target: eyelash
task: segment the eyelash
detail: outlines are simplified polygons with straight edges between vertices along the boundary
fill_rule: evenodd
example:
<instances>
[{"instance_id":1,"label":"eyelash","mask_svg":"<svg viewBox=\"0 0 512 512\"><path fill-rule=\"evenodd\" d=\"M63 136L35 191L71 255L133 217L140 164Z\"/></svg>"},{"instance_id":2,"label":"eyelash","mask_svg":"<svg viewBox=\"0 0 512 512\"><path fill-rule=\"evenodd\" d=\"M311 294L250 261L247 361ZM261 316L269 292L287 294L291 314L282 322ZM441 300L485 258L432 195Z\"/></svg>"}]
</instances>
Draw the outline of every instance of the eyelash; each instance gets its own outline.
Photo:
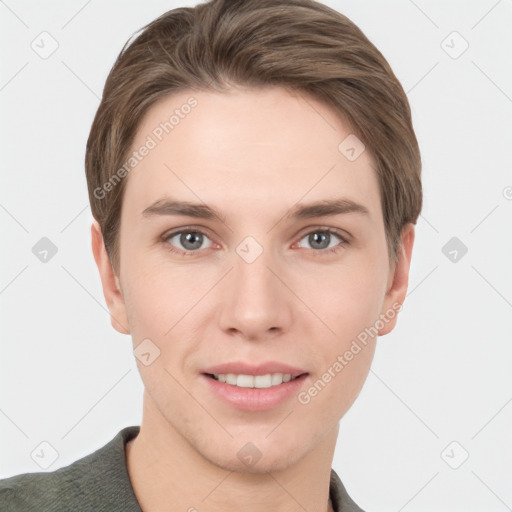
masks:
<instances>
[{"instance_id":1,"label":"eyelash","mask_svg":"<svg viewBox=\"0 0 512 512\"><path fill-rule=\"evenodd\" d=\"M299 242L313 233L329 233L338 237L341 241L336 246L326 249L315 250L311 248L311 250L315 256L321 256L327 254L335 254L351 243L344 237L338 229L324 227L326 228L316 228L304 234L299 240ZM173 253L185 256L194 256L202 250L187 251L176 249L168 240L179 234L188 233L197 233L210 238L207 233L206 233L200 229L192 228L181 228L181 229L167 233L162 236L162 240L165 245L166 249Z\"/></svg>"}]
</instances>

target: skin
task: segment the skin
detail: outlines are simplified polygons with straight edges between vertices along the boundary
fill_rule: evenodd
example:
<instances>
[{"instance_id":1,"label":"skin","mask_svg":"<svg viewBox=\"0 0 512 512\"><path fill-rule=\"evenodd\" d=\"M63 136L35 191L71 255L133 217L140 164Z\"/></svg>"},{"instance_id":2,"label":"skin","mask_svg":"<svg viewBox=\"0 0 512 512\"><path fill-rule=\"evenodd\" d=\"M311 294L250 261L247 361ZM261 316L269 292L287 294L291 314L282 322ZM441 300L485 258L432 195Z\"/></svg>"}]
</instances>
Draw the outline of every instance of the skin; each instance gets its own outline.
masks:
<instances>
[{"instance_id":1,"label":"skin","mask_svg":"<svg viewBox=\"0 0 512 512\"><path fill-rule=\"evenodd\" d=\"M131 336L135 348L147 337L160 349L160 356L148 367L136 360L145 387L141 432L127 447L127 466L132 484L143 511L196 510L213 512L240 509L251 511L329 510L329 477L340 420L356 399L369 371L377 337L373 338L308 404L300 404L295 395L283 404L263 412L240 411L220 401L198 376L203 368L230 361L281 361L306 370L309 374L301 390L307 390L348 349L359 334L405 298L414 236L413 225L404 227L398 263L389 260L377 178L369 149L351 163L337 147L352 130L331 110L314 99L275 87L263 89L233 88L227 93L187 91L163 98L148 111L139 128L132 148L139 148L156 127L193 95L198 104L128 175L121 216L120 240L120 269L116 275L107 255L98 223L91 225L93 251L114 328ZM355 212L302 220L282 218L296 204L344 197L367 207L368 215ZM205 203L221 211L221 217L208 220L179 216L141 216L144 209L167 195L179 200ZM171 229L188 227L205 233L202 246L194 252L177 237L162 239ZM235 250L246 236L253 236L264 250L250 265ZM338 229L350 242L344 244L332 234L328 248L339 246L336 253L314 244L308 233L325 233L325 228ZM257 464L248 467L239 460L236 453L249 441L263 454ZM378 331L383 336L395 327L396 316ZM169 251L169 244L178 250L193 252L187 256Z\"/></svg>"}]
</instances>

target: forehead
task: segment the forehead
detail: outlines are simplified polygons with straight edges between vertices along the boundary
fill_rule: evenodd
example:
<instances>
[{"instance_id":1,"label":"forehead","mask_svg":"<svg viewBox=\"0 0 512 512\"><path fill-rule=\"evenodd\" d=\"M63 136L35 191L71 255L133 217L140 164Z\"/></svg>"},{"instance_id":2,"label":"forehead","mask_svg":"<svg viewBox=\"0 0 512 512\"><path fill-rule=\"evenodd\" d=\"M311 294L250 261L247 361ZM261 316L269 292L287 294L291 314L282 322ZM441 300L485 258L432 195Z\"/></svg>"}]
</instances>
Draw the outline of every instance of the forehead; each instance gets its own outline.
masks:
<instances>
[{"instance_id":1,"label":"forehead","mask_svg":"<svg viewBox=\"0 0 512 512\"><path fill-rule=\"evenodd\" d=\"M269 209L288 208L300 200L309 201L349 196L353 200L365 203L370 211L380 209L379 191L370 151L364 151L355 159L349 159L343 151L347 141L358 144L349 125L330 108L308 96L273 87L261 89L233 89L227 92L184 91L163 98L149 109L139 127L131 149L139 153L140 159L129 173L122 207L138 215L150 204L167 195L194 202L203 201L222 210L234 208L241 212L250 207L261 214ZM145 145L149 150L140 151Z\"/></svg>"}]
</instances>

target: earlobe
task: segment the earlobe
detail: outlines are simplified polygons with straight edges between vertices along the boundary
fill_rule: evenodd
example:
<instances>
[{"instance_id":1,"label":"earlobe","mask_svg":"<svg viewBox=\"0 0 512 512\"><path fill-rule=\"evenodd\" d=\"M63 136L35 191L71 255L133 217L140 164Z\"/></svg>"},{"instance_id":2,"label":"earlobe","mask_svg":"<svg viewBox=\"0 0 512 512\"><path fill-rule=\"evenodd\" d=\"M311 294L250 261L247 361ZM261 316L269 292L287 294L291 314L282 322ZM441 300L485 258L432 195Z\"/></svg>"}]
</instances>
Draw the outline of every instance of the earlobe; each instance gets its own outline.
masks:
<instances>
[{"instance_id":1,"label":"earlobe","mask_svg":"<svg viewBox=\"0 0 512 512\"><path fill-rule=\"evenodd\" d=\"M409 223L402 229L401 240L401 244L398 250L398 260L395 265L392 277L392 281L385 298L381 315L383 326L379 331L379 336L382 336L392 331L396 324L398 313L401 308L406 296L408 286L408 282L411 258L414 241L415 232L413 224Z\"/></svg>"},{"instance_id":2,"label":"earlobe","mask_svg":"<svg viewBox=\"0 0 512 512\"><path fill-rule=\"evenodd\" d=\"M110 313L111 323L116 330L122 334L129 334L130 332L125 304L118 276L115 273L109 258L105 247L100 225L95 219L91 226L91 241L93 254L100 276L105 300Z\"/></svg>"}]
</instances>

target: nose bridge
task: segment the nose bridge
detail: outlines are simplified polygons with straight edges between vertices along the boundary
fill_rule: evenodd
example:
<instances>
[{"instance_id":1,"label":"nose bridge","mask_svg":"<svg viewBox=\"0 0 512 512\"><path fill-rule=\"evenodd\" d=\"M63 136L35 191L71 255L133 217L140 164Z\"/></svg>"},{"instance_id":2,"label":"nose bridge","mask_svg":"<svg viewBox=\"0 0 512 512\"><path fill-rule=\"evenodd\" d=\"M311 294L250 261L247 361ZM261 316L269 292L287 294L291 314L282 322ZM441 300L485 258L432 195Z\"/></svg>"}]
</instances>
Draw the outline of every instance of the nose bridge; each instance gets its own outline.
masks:
<instances>
[{"instance_id":1,"label":"nose bridge","mask_svg":"<svg viewBox=\"0 0 512 512\"><path fill-rule=\"evenodd\" d=\"M276 286L275 277L269 269L275 266L275 262L272 254L273 252L269 246L264 247L254 236L248 236L241 241L235 249L234 263L234 288L238 297L237 302L242 302L247 306L252 305L262 307L269 306L270 302L276 299Z\"/></svg>"},{"instance_id":2,"label":"nose bridge","mask_svg":"<svg viewBox=\"0 0 512 512\"><path fill-rule=\"evenodd\" d=\"M274 275L275 269L280 263L273 257L274 253L270 248L264 247L254 236L248 236L241 241L235 249L233 256L233 266L227 292L227 296L221 316L221 322L223 329L236 329L247 337L256 338L260 337L272 328L287 329L290 321L291 314L289 300L285 288L278 278Z\"/></svg>"}]
</instances>

